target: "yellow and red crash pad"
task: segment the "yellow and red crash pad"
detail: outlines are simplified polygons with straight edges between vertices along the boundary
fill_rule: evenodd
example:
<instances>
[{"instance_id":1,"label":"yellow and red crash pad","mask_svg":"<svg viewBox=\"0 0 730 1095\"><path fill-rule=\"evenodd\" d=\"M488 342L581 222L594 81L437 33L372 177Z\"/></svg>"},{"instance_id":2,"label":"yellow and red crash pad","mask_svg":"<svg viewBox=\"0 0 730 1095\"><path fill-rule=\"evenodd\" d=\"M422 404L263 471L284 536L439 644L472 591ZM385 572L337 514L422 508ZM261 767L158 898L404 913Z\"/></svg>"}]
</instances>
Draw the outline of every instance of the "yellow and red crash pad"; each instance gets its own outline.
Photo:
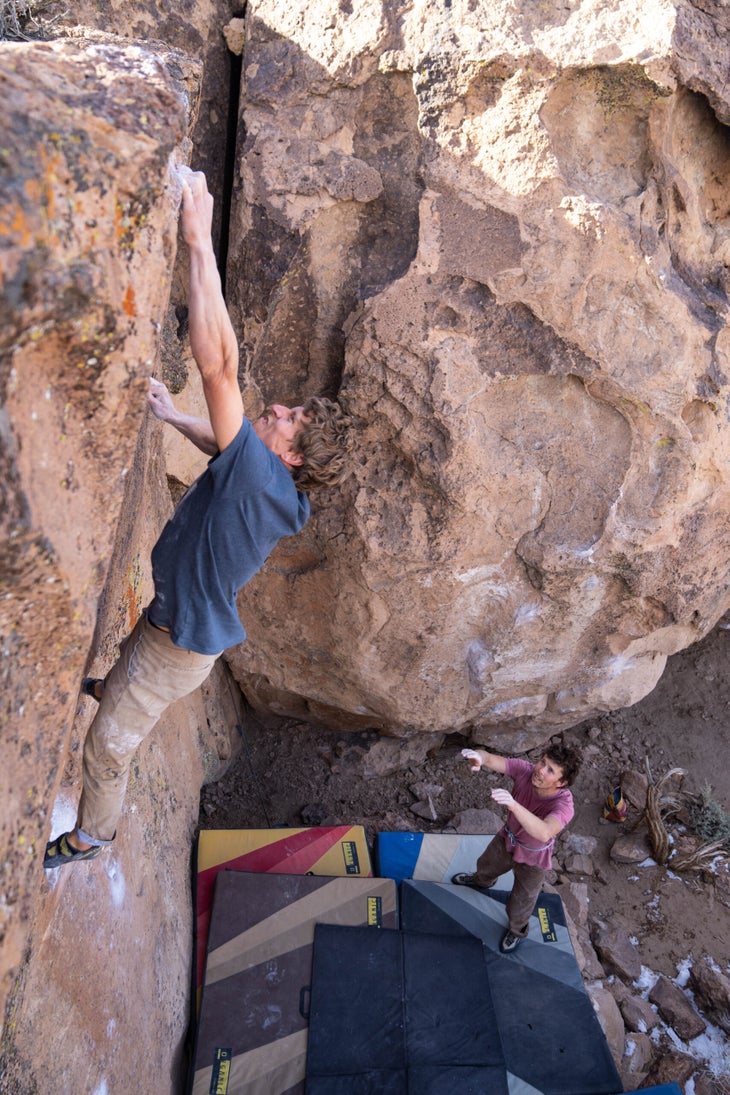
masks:
<instances>
[{"instance_id":1,"label":"yellow and red crash pad","mask_svg":"<svg viewBox=\"0 0 730 1095\"><path fill-rule=\"evenodd\" d=\"M200 830L195 855L195 911L194 970L197 1010L203 978L210 916L216 877L222 870L343 877L373 877L369 851L363 826L345 826L326 827L229 830Z\"/></svg>"}]
</instances>

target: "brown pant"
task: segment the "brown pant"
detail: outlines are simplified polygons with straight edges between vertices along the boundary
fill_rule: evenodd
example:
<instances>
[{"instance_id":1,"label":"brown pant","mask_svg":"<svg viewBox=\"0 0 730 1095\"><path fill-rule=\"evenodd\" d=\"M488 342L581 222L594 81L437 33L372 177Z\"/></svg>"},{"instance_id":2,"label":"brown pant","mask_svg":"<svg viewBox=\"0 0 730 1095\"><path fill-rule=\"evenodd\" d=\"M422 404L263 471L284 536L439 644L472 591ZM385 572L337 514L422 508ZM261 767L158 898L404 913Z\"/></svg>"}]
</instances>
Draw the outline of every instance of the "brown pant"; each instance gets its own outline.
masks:
<instances>
[{"instance_id":1,"label":"brown pant","mask_svg":"<svg viewBox=\"0 0 730 1095\"><path fill-rule=\"evenodd\" d=\"M501 831L493 839L476 862L476 880L480 886L492 887L501 875L511 870L514 875L514 884L506 906L510 932L522 938L527 936L529 929L529 920L542 887L545 871L541 868L527 865L514 860L512 852L506 845L504 835Z\"/></svg>"},{"instance_id":2,"label":"brown pant","mask_svg":"<svg viewBox=\"0 0 730 1095\"><path fill-rule=\"evenodd\" d=\"M103 700L86 736L83 754L83 784L78 813L77 826L81 839L94 844L106 844L114 838L125 795L130 764L137 749L169 705L199 687L209 675L218 655L203 655L176 647L168 634L152 626L143 615L121 646L119 658L106 679Z\"/></svg>"}]
</instances>

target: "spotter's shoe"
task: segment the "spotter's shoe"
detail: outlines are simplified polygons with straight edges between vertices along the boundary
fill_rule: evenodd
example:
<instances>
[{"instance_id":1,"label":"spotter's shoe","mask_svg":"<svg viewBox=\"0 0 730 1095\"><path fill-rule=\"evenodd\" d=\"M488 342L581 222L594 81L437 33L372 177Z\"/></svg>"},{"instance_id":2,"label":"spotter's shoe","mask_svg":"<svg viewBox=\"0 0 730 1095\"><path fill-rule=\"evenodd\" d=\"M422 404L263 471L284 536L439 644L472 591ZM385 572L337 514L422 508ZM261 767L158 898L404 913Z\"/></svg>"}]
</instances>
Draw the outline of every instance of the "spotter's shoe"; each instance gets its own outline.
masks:
<instances>
[{"instance_id":1,"label":"spotter's shoe","mask_svg":"<svg viewBox=\"0 0 730 1095\"><path fill-rule=\"evenodd\" d=\"M524 937L516 935L510 930L508 930L503 937L499 945L501 953L509 953L515 950L523 940Z\"/></svg>"},{"instance_id":2,"label":"spotter's shoe","mask_svg":"<svg viewBox=\"0 0 730 1095\"><path fill-rule=\"evenodd\" d=\"M472 874L461 872L452 876L451 880L452 884L470 887L480 892L487 893L490 887L483 886L478 883L476 874Z\"/></svg>"}]
</instances>

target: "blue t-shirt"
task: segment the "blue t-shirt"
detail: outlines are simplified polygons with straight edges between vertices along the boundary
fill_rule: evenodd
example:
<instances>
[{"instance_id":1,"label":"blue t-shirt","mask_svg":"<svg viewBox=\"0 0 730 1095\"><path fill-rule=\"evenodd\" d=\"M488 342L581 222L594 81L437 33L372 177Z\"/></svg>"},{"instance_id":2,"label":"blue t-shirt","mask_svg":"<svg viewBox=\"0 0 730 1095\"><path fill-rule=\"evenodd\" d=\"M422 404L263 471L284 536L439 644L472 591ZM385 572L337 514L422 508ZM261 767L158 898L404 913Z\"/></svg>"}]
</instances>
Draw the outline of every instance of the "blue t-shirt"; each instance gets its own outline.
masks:
<instances>
[{"instance_id":1,"label":"blue t-shirt","mask_svg":"<svg viewBox=\"0 0 730 1095\"><path fill-rule=\"evenodd\" d=\"M310 513L307 496L297 490L290 472L256 435L249 420L245 418L240 431L224 451L214 455L204 473L190 486L154 547L151 555L155 595L148 612L151 622L168 629L176 646L203 654L216 654L245 639L246 634L238 614L235 596L260 568L280 538L300 532Z\"/></svg>"}]
</instances>

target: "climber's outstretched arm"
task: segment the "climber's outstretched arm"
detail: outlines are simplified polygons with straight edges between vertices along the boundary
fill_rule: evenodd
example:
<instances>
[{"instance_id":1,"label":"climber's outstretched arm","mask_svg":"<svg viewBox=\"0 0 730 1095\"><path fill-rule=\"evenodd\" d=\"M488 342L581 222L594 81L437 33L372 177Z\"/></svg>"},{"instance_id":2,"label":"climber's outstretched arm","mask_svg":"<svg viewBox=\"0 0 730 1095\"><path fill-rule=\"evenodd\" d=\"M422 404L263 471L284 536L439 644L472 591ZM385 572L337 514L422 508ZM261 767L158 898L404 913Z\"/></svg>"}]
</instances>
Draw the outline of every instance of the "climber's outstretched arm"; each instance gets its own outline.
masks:
<instances>
[{"instance_id":1,"label":"climber's outstretched arm","mask_svg":"<svg viewBox=\"0 0 730 1095\"><path fill-rule=\"evenodd\" d=\"M191 348L201 375L212 428L218 450L223 451L239 433L244 417L243 401L238 384L238 345L224 300L211 237L213 202L203 173L184 170L183 175L182 206L181 218L183 235L188 247L190 259L189 310L189 324Z\"/></svg>"}]
</instances>

